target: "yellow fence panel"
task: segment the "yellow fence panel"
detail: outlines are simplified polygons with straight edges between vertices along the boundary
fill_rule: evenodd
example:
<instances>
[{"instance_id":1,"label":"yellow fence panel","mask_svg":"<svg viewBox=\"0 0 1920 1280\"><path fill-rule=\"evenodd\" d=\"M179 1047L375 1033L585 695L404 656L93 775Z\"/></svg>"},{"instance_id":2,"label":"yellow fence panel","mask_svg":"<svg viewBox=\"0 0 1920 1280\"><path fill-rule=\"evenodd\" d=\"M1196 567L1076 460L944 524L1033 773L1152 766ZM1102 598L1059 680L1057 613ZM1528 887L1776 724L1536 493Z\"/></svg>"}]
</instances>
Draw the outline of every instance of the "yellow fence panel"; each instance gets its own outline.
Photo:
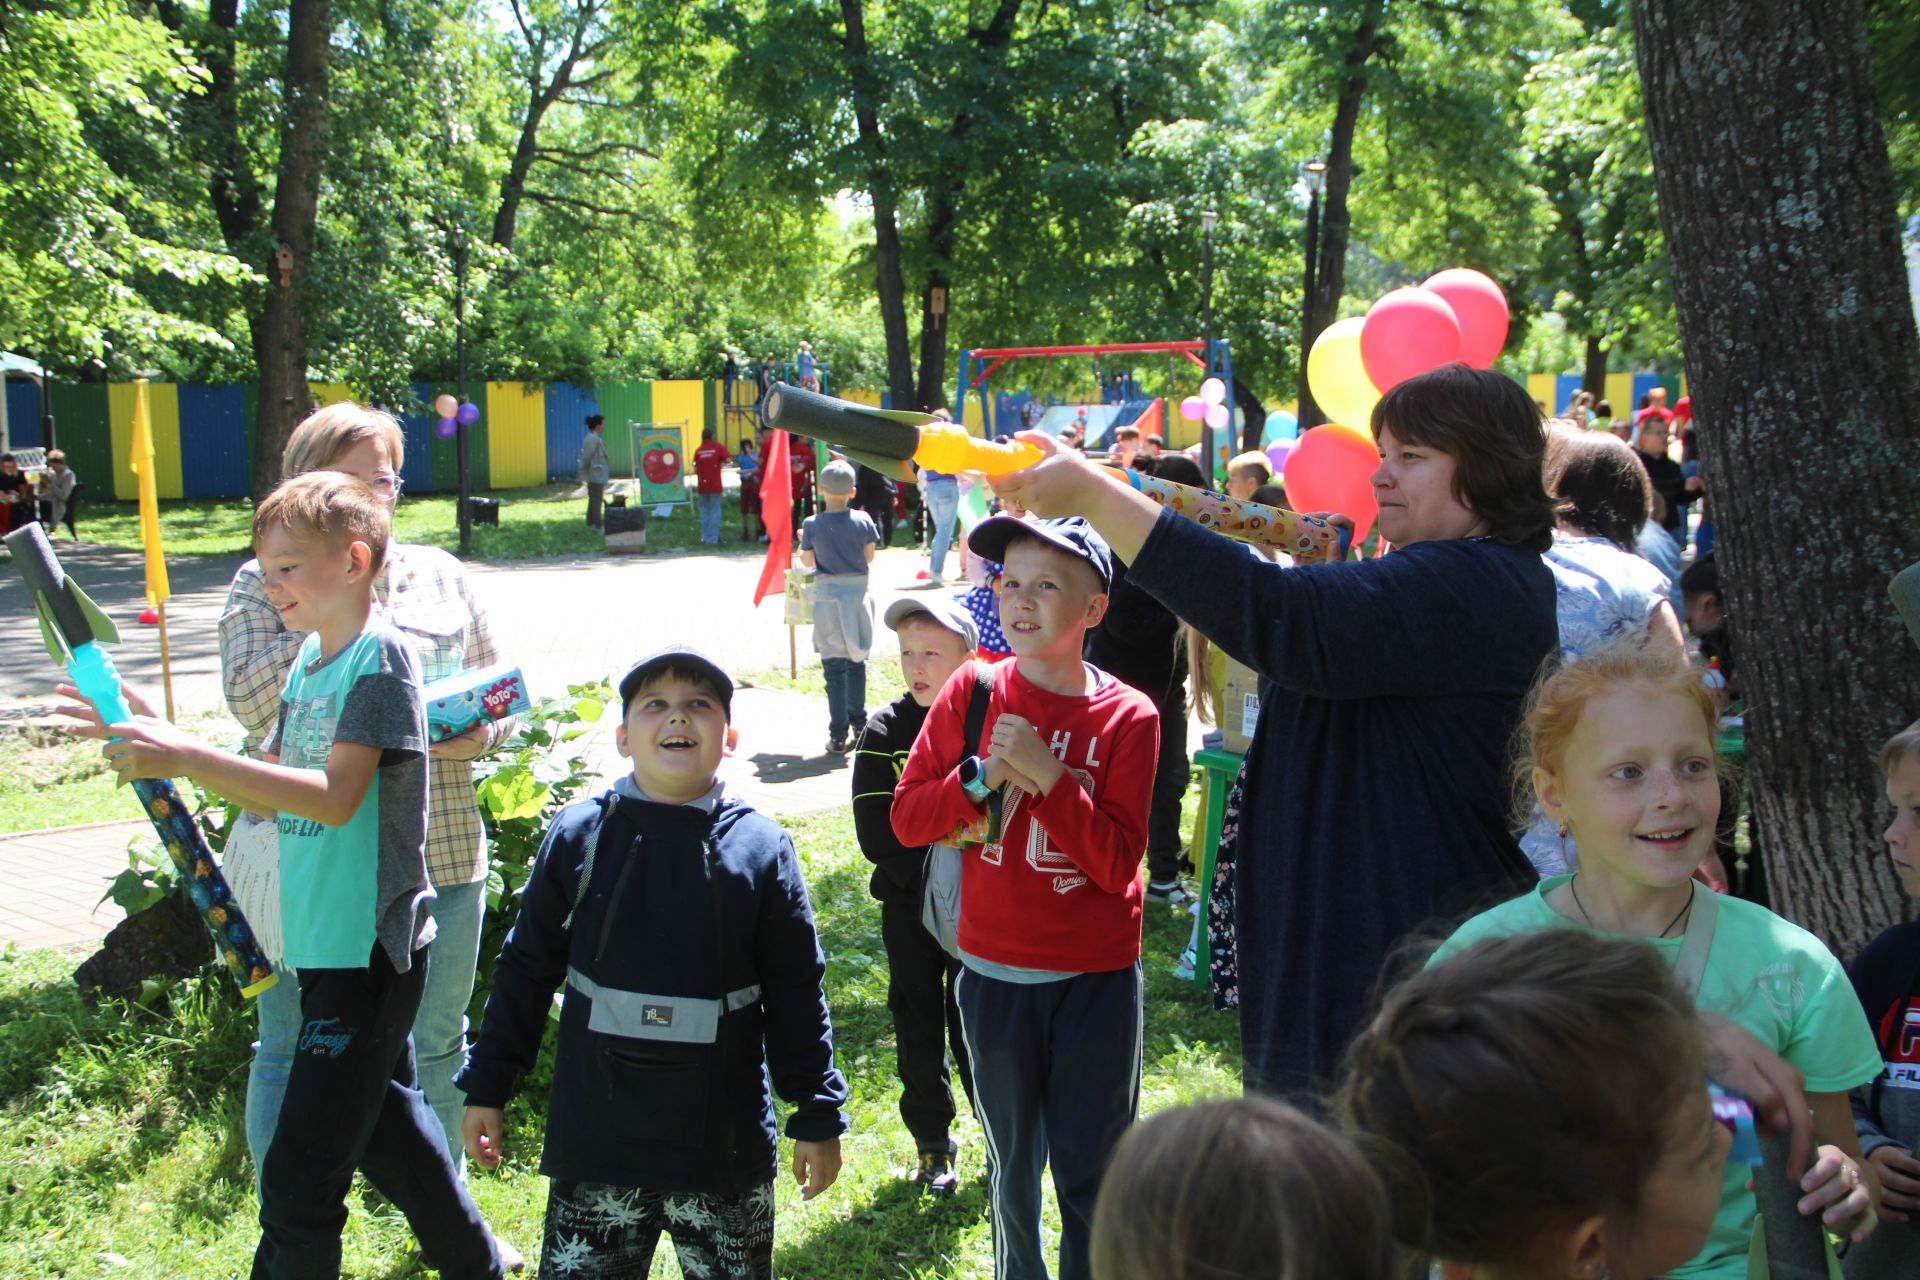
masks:
<instances>
[{"instance_id":1,"label":"yellow fence panel","mask_svg":"<svg viewBox=\"0 0 1920 1280\"><path fill-rule=\"evenodd\" d=\"M692 477L691 459L701 440L702 430L707 426L705 384L699 380L653 381L651 392L651 418L655 423L666 424L685 421L682 431L683 456L687 459L687 474Z\"/></svg>"},{"instance_id":2,"label":"yellow fence panel","mask_svg":"<svg viewBox=\"0 0 1920 1280\"><path fill-rule=\"evenodd\" d=\"M157 496L162 499L178 499L184 497L178 392L175 383L148 383L149 425L155 456L155 476ZM112 383L107 387L114 497L124 501L138 500L137 480L129 466L134 408L138 383Z\"/></svg>"},{"instance_id":3,"label":"yellow fence panel","mask_svg":"<svg viewBox=\"0 0 1920 1280\"><path fill-rule=\"evenodd\" d=\"M488 483L491 488L515 488L542 485L546 478L546 427L544 383L487 382L484 424L488 435Z\"/></svg>"}]
</instances>

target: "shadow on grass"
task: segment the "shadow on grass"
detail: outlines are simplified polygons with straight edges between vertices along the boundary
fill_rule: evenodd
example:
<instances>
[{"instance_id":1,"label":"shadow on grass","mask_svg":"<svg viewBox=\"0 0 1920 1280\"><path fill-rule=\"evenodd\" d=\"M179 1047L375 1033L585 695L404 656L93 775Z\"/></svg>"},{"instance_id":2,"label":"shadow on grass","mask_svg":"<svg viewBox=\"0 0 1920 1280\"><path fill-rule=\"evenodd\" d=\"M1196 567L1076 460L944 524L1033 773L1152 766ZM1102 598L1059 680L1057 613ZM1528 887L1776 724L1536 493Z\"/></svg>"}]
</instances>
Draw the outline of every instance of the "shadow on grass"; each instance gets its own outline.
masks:
<instances>
[{"instance_id":1,"label":"shadow on grass","mask_svg":"<svg viewBox=\"0 0 1920 1280\"><path fill-rule=\"evenodd\" d=\"M886 1185L850 1218L809 1234L803 1241L776 1250L775 1267L777 1274L797 1280L840 1280L851 1276L872 1277L905 1276L943 1263L953 1255L965 1236L977 1229L987 1216L988 1196L983 1178L964 1182L955 1196L941 1200L924 1195L918 1186L899 1179Z\"/></svg>"}]
</instances>

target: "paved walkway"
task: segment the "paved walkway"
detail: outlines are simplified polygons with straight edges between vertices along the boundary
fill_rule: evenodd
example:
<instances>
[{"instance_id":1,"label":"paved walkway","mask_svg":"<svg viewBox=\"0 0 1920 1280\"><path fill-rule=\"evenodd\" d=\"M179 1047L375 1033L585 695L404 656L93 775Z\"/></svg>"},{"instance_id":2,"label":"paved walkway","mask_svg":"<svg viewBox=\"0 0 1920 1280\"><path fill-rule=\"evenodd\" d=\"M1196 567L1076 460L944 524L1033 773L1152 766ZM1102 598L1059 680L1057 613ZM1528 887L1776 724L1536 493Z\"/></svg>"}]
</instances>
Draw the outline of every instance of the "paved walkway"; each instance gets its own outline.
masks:
<instances>
[{"instance_id":1,"label":"paved walkway","mask_svg":"<svg viewBox=\"0 0 1920 1280\"><path fill-rule=\"evenodd\" d=\"M503 658L520 665L535 696L591 679L617 676L638 656L671 642L692 643L738 675L786 668L789 649L780 596L752 605L762 551L744 549L700 556L561 559L469 566L475 590L488 609ZM138 821L0 837L0 942L28 946L95 944L121 917L113 904L93 905L126 862L126 842L144 829ZM768 688L743 687L733 705L741 743L720 774L745 800L778 817L825 811L847 802L847 762L826 752L825 698ZM178 712L220 711L217 621L236 562L198 557L170 558L169 639ZM157 629L131 624L144 604L141 556L135 552L62 541L57 546L70 575L124 628L114 659L130 683L157 693L160 668ZM51 712L54 671L43 649L18 574L0 565L0 721L38 718ZM925 553L893 548L877 557L873 578L878 604L925 585L914 581ZM589 757L602 778L624 771L612 745L611 719L588 741ZM892 634L880 627L872 662L887 663L898 659ZM809 628L800 627L795 643L803 666L812 657Z\"/></svg>"}]
</instances>

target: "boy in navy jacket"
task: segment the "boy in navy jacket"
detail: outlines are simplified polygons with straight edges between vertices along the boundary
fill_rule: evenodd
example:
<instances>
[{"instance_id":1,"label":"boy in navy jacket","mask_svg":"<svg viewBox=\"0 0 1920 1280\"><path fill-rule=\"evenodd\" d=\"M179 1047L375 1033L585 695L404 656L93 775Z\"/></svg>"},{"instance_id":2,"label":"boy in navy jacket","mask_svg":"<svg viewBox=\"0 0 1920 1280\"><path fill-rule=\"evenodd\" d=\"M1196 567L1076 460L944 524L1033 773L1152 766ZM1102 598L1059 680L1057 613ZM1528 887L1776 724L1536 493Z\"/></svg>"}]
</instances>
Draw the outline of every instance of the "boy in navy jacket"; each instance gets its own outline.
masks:
<instances>
[{"instance_id":1,"label":"boy in navy jacket","mask_svg":"<svg viewBox=\"0 0 1920 1280\"><path fill-rule=\"evenodd\" d=\"M646 1276L662 1229L670 1233L687 1276L771 1277L777 1138L768 1083L796 1108L785 1126L795 1145L792 1169L808 1200L831 1185L838 1173L848 1087L834 1065L822 956L794 846L779 825L724 793L715 771L730 742L731 681L719 667L693 651L674 647L637 663L620 682L624 718L616 742L634 769L606 793L563 809L553 823L525 889L521 912L501 951L477 1044L458 1082L469 1098L463 1134L470 1158L491 1168L503 1155L504 1103L537 1057L554 990L566 986L541 1168L552 1180L544 1231L542 1276Z\"/></svg>"}]
</instances>

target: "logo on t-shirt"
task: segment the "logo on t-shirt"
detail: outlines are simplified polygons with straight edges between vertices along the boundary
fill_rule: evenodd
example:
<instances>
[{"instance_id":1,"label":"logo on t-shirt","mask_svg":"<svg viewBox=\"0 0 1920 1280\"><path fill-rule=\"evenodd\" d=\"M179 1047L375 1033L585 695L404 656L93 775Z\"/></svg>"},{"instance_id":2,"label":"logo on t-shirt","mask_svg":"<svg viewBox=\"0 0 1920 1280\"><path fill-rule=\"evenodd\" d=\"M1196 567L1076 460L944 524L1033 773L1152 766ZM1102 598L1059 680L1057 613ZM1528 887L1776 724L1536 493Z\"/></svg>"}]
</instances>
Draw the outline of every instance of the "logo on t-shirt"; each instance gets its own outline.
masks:
<instances>
[{"instance_id":1,"label":"logo on t-shirt","mask_svg":"<svg viewBox=\"0 0 1920 1280\"><path fill-rule=\"evenodd\" d=\"M642 1019L643 1025L659 1027L671 1027L673 1020L673 1006L645 1004L642 1007Z\"/></svg>"},{"instance_id":2,"label":"logo on t-shirt","mask_svg":"<svg viewBox=\"0 0 1920 1280\"><path fill-rule=\"evenodd\" d=\"M1875 1031L1886 1057L1886 1083L1891 1087L1920 1090L1920 998L1910 997L1891 1003Z\"/></svg>"},{"instance_id":3,"label":"logo on t-shirt","mask_svg":"<svg viewBox=\"0 0 1920 1280\"><path fill-rule=\"evenodd\" d=\"M338 711L332 693L320 693L286 702L285 724L279 751L282 763L291 767L325 768L338 725Z\"/></svg>"},{"instance_id":4,"label":"logo on t-shirt","mask_svg":"<svg viewBox=\"0 0 1920 1280\"><path fill-rule=\"evenodd\" d=\"M1759 992L1775 1015L1784 1021L1792 1022L1802 1005L1804 997L1803 981L1797 969L1790 962L1782 961L1768 966L1760 973L1756 985Z\"/></svg>"}]
</instances>

